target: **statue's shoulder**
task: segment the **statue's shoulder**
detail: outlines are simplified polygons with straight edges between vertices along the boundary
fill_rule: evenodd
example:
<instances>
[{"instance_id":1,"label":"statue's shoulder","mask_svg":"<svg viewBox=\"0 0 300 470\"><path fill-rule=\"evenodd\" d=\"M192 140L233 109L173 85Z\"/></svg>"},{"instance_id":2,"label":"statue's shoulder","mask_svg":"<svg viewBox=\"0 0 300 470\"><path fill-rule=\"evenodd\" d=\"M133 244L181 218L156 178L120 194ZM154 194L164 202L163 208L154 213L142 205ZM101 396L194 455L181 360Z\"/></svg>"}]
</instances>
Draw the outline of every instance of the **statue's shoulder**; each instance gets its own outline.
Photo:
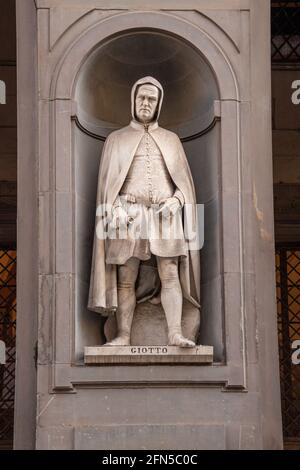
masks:
<instances>
[{"instance_id":1,"label":"statue's shoulder","mask_svg":"<svg viewBox=\"0 0 300 470\"><path fill-rule=\"evenodd\" d=\"M174 132L164 128L160 127L159 126L155 132L159 132L160 133L162 137L167 138L168 140L173 142L176 143L180 142L179 136Z\"/></svg>"}]
</instances>

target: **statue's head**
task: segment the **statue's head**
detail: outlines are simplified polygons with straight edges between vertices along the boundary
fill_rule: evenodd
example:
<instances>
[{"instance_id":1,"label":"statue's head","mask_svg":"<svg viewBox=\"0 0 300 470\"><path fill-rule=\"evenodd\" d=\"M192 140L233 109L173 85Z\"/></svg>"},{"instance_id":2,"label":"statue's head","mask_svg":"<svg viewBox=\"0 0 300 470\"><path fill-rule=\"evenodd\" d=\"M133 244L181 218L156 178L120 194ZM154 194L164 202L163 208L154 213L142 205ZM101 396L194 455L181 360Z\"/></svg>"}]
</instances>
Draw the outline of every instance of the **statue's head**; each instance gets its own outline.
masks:
<instances>
[{"instance_id":1,"label":"statue's head","mask_svg":"<svg viewBox=\"0 0 300 470\"><path fill-rule=\"evenodd\" d=\"M163 89L160 83L155 79L151 77L144 77L136 82L133 87L132 92L132 114L134 119L145 124L158 120L162 104L163 98Z\"/></svg>"}]
</instances>

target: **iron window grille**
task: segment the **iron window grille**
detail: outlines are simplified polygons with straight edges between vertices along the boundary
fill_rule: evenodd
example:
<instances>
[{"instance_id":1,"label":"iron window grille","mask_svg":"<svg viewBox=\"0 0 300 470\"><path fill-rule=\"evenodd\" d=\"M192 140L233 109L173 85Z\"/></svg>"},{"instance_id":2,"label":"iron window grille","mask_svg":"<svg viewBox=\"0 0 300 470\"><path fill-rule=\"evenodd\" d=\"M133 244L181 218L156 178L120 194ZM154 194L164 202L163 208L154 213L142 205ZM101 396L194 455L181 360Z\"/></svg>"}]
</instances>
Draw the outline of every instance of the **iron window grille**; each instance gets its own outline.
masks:
<instances>
[{"instance_id":1,"label":"iron window grille","mask_svg":"<svg viewBox=\"0 0 300 470\"><path fill-rule=\"evenodd\" d=\"M284 439L300 439L300 365L293 364L292 356L295 351L293 348L293 342L300 339L300 247L279 246L276 251L276 272L277 306L278 331L280 369L283 430Z\"/></svg>"}]
</instances>

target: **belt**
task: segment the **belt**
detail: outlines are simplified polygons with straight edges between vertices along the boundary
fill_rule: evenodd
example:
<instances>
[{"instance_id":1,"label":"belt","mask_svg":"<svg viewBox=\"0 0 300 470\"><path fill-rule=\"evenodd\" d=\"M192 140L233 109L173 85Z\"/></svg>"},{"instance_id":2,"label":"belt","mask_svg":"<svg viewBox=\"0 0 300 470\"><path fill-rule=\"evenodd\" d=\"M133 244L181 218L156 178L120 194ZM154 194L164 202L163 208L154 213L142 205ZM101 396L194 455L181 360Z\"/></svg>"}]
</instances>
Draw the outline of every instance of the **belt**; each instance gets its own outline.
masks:
<instances>
[{"instance_id":1,"label":"belt","mask_svg":"<svg viewBox=\"0 0 300 470\"><path fill-rule=\"evenodd\" d=\"M139 204L143 205L147 207L158 206L162 205L165 201L164 199L160 204L151 202L152 201L147 201L143 198L141 197L137 197L133 195L129 194L120 194L120 198L122 201L122 199L126 202L135 204Z\"/></svg>"}]
</instances>

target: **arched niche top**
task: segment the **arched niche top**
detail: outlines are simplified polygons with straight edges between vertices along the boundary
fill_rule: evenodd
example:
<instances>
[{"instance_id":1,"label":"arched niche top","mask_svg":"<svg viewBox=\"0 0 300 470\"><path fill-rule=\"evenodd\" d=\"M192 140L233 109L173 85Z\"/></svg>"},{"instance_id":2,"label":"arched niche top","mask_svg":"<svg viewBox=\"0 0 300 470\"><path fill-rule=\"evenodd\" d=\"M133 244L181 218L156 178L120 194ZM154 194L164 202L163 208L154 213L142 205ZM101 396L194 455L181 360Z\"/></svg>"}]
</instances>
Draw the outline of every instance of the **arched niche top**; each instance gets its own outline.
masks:
<instances>
[{"instance_id":1,"label":"arched niche top","mask_svg":"<svg viewBox=\"0 0 300 470\"><path fill-rule=\"evenodd\" d=\"M161 125L175 131L183 138L187 138L204 130L209 127L215 118L214 111L214 102L219 99L219 92L216 79L211 68L195 48L191 47L188 43L177 38L158 31L145 29L141 31L132 31L114 38L99 46L91 55L82 66L78 75L75 90L75 99L77 106L76 114L81 126L93 134L105 136L113 129L127 125L131 118L130 99L132 85L141 77L151 75L160 81L165 91L164 105L160 119Z\"/></svg>"},{"instance_id":2,"label":"arched niche top","mask_svg":"<svg viewBox=\"0 0 300 470\"><path fill-rule=\"evenodd\" d=\"M93 52L110 38L138 30L148 29L154 29L160 33L175 37L190 44L204 59L209 65L215 77L221 100L239 100L239 91L237 79L232 65L223 48L214 38L198 26L170 13L158 12L128 12L115 14L98 22L75 38L73 42L65 52L56 67L51 84L50 99L74 99L77 78L82 66ZM227 36L223 34L225 42L232 48L232 44Z\"/></svg>"}]
</instances>

